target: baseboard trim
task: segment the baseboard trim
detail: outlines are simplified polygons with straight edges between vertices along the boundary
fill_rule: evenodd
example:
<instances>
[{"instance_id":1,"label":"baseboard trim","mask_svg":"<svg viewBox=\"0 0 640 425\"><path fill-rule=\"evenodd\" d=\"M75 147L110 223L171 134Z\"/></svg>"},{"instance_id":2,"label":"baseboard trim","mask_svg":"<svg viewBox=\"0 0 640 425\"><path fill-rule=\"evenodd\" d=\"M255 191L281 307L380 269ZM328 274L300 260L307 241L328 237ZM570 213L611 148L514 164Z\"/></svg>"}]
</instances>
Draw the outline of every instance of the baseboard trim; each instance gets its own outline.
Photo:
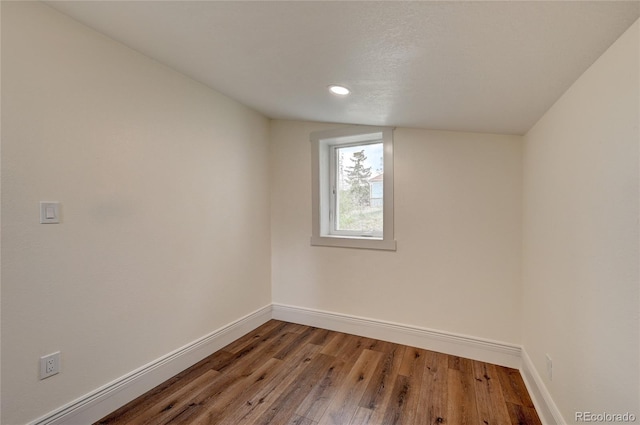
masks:
<instances>
[{"instance_id":1,"label":"baseboard trim","mask_svg":"<svg viewBox=\"0 0 640 425\"><path fill-rule=\"evenodd\" d=\"M48 414L30 422L30 425L85 425L96 421L175 375L256 328L265 323L272 318L272 312L271 305L267 305L192 342L135 370Z\"/></svg>"},{"instance_id":2,"label":"baseboard trim","mask_svg":"<svg viewBox=\"0 0 640 425\"><path fill-rule=\"evenodd\" d=\"M232 342L272 319L280 320L373 338L417 347L519 369L542 422L547 425L565 425L566 423L526 351L518 345L414 326L338 313L274 303L263 307L129 373L29 423L29 425L85 425L96 421Z\"/></svg>"},{"instance_id":3,"label":"baseboard trim","mask_svg":"<svg viewBox=\"0 0 640 425\"><path fill-rule=\"evenodd\" d=\"M513 344L495 341L464 335L362 317L274 303L272 307L274 319L323 328L417 347L519 369L521 364L520 346Z\"/></svg>"},{"instance_id":4,"label":"baseboard trim","mask_svg":"<svg viewBox=\"0 0 640 425\"><path fill-rule=\"evenodd\" d=\"M523 347L521 351L522 362L522 366L520 370L524 381L542 423L546 425L564 425L567 423L554 402L543 381L525 349Z\"/></svg>"}]
</instances>

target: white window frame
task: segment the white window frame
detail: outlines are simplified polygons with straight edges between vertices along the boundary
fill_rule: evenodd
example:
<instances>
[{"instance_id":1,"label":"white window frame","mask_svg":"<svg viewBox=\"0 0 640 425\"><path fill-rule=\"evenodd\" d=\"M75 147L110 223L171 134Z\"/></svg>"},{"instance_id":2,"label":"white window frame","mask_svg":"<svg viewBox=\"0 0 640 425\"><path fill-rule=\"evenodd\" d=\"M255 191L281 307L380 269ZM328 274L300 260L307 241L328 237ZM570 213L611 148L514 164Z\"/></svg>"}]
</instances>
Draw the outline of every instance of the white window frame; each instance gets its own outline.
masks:
<instances>
[{"instance_id":1,"label":"white window frame","mask_svg":"<svg viewBox=\"0 0 640 425\"><path fill-rule=\"evenodd\" d=\"M312 152L312 228L311 245L354 248L388 250L395 251L397 246L394 236L393 155L393 128L387 127L359 126L350 126L336 129L313 132L310 136ZM364 235L359 232L333 231L333 217L335 209L335 183L331 167L335 167L335 146L351 146L378 143L383 142L383 234L372 234Z\"/></svg>"}]
</instances>

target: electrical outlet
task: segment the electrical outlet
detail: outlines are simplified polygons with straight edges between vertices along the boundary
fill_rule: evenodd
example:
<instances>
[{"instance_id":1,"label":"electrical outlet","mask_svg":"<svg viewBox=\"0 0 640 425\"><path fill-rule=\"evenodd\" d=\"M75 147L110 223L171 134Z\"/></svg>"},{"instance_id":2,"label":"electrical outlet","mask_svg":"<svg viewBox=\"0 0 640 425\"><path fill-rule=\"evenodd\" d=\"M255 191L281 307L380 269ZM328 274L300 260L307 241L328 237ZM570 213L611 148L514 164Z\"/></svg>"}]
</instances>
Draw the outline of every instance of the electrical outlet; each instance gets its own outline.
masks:
<instances>
[{"instance_id":1,"label":"electrical outlet","mask_svg":"<svg viewBox=\"0 0 640 425\"><path fill-rule=\"evenodd\" d=\"M44 379L59 373L60 371L60 352L57 352L44 356L40 358L40 380Z\"/></svg>"},{"instance_id":2,"label":"electrical outlet","mask_svg":"<svg viewBox=\"0 0 640 425\"><path fill-rule=\"evenodd\" d=\"M545 355L546 359L546 362L547 376L550 381L552 380L553 374L553 369L552 360L548 354Z\"/></svg>"}]
</instances>

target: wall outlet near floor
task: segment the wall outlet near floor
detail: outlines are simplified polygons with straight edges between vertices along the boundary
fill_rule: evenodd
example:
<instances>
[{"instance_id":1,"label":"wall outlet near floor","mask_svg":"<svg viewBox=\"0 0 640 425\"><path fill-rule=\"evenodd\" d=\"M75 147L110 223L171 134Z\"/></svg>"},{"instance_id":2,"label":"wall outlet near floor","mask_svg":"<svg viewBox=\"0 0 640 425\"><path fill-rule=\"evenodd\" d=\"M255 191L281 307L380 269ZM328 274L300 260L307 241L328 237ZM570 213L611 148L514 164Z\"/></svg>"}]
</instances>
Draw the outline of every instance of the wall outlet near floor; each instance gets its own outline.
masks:
<instances>
[{"instance_id":1,"label":"wall outlet near floor","mask_svg":"<svg viewBox=\"0 0 640 425\"><path fill-rule=\"evenodd\" d=\"M40 380L44 379L59 373L60 371L60 351L44 356L40 358Z\"/></svg>"},{"instance_id":2,"label":"wall outlet near floor","mask_svg":"<svg viewBox=\"0 0 640 425\"><path fill-rule=\"evenodd\" d=\"M553 369L552 360L548 354L545 355L546 360L546 364L547 376L550 381L552 380L553 374Z\"/></svg>"}]
</instances>

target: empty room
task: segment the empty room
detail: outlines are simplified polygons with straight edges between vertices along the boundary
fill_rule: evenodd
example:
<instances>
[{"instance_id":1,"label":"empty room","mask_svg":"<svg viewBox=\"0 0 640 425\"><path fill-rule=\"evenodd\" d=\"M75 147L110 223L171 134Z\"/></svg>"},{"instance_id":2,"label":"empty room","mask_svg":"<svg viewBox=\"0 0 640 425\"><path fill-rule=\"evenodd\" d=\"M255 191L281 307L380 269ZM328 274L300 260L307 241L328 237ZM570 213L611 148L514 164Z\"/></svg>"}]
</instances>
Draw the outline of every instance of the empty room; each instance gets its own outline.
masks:
<instances>
[{"instance_id":1,"label":"empty room","mask_svg":"<svg viewBox=\"0 0 640 425\"><path fill-rule=\"evenodd\" d=\"M640 1L7 1L1 1L0 420L1 425L178 424L368 425L640 423Z\"/></svg>"}]
</instances>

